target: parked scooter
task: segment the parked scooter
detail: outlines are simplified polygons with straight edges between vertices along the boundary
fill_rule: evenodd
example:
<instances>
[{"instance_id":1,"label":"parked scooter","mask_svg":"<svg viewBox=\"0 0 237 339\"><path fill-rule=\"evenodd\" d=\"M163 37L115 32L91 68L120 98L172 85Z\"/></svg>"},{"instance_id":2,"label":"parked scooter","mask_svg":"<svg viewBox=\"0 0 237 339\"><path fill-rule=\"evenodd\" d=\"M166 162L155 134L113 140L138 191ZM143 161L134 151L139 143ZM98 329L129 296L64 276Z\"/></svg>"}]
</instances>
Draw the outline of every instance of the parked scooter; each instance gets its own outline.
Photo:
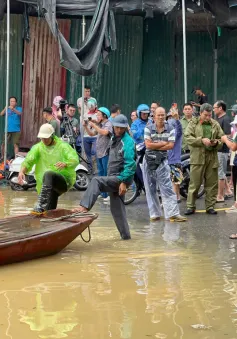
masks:
<instances>
[{"instance_id":1,"label":"parked scooter","mask_svg":"<svg viewBox=\"0 0 237 339\"><path fill-rule=\"evenodd\" d=\"M124 204L127 205L131 203L143 192L145 193L145 189L143 180L142 176L141 165L143 159L143 155L142 154L138 154L137 163L137 169L135 174L134 179L127 192L125 196ZM190 179L190 154L184 154L182 155L181 156L181 168L183 173L184 179L180 186L180 193L182 197L187 198ZM202 197L203 196L205 192L204 190L204 186L202 185L198 193L198 198ZM157 193L159 194L159 189Z\"/></svg>"},{"instance_id":2,"label":"parked scooter","mask_svg":"<svg viewBox=\"0 0 237 339\"><path fill-rule=\"evenodd\" d=\"M36 181L34 175L35 169L35 165L32 169L25 177L25 180L22 186L18 182L18 175L20 171L21 166L25 158L25 155L18 154L16 157L11 163L9 167L9 173L7 178L10 184L12 190L16 191L20 191L27 190L30 188L36 187ZM82 191L86 190L90 181L90 180L87 168L84 165L80 164L75 168L76 176L76 181L74 185L74 186L77 190ZM82 155L78 154L79 158L83 161L86 161L80 156Z\"/></svg>"},{"instance_id":3,"label":"parked scooter","mask_svg":"<svg viewBox=\"0 0 237 339\"><path fill-rule=\"evenodd\" d=\"M25 191L29 189L29 188L33 188L36 187L36 181L34 177L35 166L33 166L32 170L26 175L25 176L24 184L20 185L18 182L18 175L20 171L21 167L21 165L23 162L25 158L25 156L21 154L18 154L14 160L12 160L9 166L9 170L8 174L7 179L9 182L11 189L15 191Z\"/></svg>"}]
</instances>

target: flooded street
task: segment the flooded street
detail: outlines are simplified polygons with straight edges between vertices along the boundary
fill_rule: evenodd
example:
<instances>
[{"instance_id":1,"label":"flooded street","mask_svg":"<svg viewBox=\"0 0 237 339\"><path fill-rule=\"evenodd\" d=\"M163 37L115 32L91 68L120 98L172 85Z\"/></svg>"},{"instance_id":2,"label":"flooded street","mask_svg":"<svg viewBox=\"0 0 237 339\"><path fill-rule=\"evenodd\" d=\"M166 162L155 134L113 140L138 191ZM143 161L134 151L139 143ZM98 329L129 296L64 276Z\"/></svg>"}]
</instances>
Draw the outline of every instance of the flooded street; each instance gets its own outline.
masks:
<instances>
[{"instance_id":1,"label":"flooded street","mask_svg":"<svg viewBox=\"0 0 237 339\"><path fill-rule=\"evenodd\" d=\"M223 212L219 212L218 216L208 216L200 212L190 217L188 223L180 224L163 221L150 223L144 196L139 198L127 208L132 237L131 241L122 241L110 215L109 205L99 201L93 210L99 213L99 218L91 225L92 239L88 245L79 237L62 252L57 255L33 261L0 267L0 339L72 338L91 339L123 338L142 339L156 338L209 339L237 339L237 275L236 242L228 239L229 233L237 230L236 214L227 215ZM29 212L36 200L36 192L14 192L7 188L0 187L0 218ZM81 195L77 192L69 192L60 199L59 207L68 208L77 206ZM185 200L181 205L181 212L185 207ZM85 231L83 235L87 239L89 232Z\"/></svg>"}]
</instances>

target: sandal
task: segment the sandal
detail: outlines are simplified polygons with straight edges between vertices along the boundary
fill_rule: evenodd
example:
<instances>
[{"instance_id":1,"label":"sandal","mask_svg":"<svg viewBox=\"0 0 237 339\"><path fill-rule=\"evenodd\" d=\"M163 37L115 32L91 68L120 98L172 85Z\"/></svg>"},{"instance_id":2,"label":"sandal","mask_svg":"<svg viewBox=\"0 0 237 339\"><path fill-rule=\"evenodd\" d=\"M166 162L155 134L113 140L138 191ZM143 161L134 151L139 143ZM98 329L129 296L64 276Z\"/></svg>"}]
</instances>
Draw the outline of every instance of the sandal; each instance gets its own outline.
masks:
<instances>
[{"instance_id":1,"label":"sandal","mask_svg":"<svg viewBox=\"0 0 237 339\"><path fill-rule=\"evenodd\" d=\"M227 194L226 193L225 198L230 199L228 198L233 198L234 195L231 193L232 194Z\"/></svg>"},{"instance_id":2,"label":"sandal","mask_svg":"<svg viewBox=\"0 0 237 339\"><path fill-rule=\"evenodd\" d=\"M237 207L234 205L229 208L230 209L225 210L225 213L236 213L237 211Z\"/></svg>"},{"instance_id":3,"label":"sandal","mask_svg":"<svg viewBox=\"0 0 237 339\"><path fill-rule=\"evenodd\" d=\"M237 234L233 234L228 237L233 240L237 239Z\"/></svg>"}]
</instances>

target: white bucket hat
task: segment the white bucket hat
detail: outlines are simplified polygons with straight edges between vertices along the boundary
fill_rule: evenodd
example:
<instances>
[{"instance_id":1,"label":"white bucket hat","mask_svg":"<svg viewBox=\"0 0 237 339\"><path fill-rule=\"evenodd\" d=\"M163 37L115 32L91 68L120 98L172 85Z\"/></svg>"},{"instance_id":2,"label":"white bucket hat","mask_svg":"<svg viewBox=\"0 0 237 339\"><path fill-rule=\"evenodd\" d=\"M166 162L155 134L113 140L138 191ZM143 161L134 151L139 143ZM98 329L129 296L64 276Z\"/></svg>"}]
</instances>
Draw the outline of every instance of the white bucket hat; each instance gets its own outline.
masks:
<instances>
[{"instance_id":1,"label":"white bucket hat","mask_svg":"<svg viewBox=\"0 0 237 339\"><path fill-rule=\"evenodd\" d=\"M40 138L46 139L51 137L54 133L55 131L51 124L46 123L41 126L37 137Z\"/></svg>"},{"instance_id":2,"label":"white bucket hat","mask_svg":"<svg viewBox=\"0 0 237 339\"><path fill-rule=\"evenodd\" d=\"M230 123L233 127L233 125L237 125L237 115L235 115L234 121L233 121Z\"/></svg>"}]
</instances>

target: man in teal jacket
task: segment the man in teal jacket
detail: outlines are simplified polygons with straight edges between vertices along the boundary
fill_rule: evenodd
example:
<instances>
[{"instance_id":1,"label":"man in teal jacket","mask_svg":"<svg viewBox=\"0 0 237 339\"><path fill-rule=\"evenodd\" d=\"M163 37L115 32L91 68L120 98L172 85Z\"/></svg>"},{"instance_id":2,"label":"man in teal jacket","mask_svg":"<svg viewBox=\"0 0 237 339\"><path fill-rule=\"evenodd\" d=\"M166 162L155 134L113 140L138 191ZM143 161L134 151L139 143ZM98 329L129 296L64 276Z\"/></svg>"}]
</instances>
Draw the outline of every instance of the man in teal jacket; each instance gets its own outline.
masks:
<instances>
[{"instance_id":1,"label":"man in teal jacket","mask_svg":"<svg viewBox=\"0 0 237 339\"><path fill-rule=\"evenodd\" d=\"M126 216L126 212L124 202L124 195L126 192L127 188L132 182L136 170L135 153L135 144L134 142L127 132L128 122L127 118L121 114L114 118L112 122L114 131L109 148L108 176L104 177L97 177L93 178L86 191L85 194L80 203L80 207L74 210L74 212L88 212L94 205L99 195L103 192L108 192L110 196L110 210L122 239L126 240L131 238L128 224Z\"/></svg>"}]
</instances>

